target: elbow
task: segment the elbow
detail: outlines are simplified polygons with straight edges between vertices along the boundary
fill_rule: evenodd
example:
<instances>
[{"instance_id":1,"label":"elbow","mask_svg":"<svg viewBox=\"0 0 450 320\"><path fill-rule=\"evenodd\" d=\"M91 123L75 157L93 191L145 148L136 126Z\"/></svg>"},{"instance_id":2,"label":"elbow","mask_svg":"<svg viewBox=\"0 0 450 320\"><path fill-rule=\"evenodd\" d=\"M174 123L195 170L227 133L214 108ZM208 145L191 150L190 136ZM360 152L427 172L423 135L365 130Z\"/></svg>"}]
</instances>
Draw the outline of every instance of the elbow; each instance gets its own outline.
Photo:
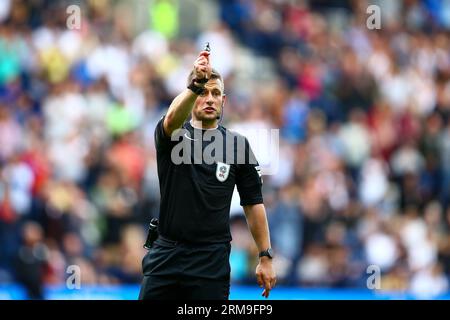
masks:
<instances>
[{"instance_id":1,"label":"elbow","mask_svg":"<svg viewBox=\"0 0 450 320\"><path fill-rule=\"evenodd\" d=\"M255 217L261 216L265 216L266 214L265 209L263 204L249 204L251 205L247 205L243 206L244 212L247 219L255 219Z\"/></svg>"},{"instance_id":2,"label":"elbow","mask_svg":"<svg viewBox=\"0 0 450 320\"><path fill-rule=\"evenodd\" d=\"M251 204L243 205L244 210L247 211L255 211L261 209L259 208L264 208L264 205L261 203L254 203L256 204Z\"/></svg>"},{"instance_id":3,"label":"elbow","mask_svg":"<svg viewBox=\"0 0 450 320\"><path fill-rule=\"evenodd\" d=\"M166 115L163 123L165 134L169 137L170 137L175 129L176 129L174 123L174 113L169 111Z\"/></svg>"},{"instance_id":4,"label":"elbow","mask_svg":"<svg viewBox=\"0 0 450 320\"><path fill-rule=\"evenodd\" d=\"M253 204L249 204L251 205L244 205L243 207L245 215L248 216L252 215L256 210L257 212L257 205Z\"/></svg>"}]
</instances>

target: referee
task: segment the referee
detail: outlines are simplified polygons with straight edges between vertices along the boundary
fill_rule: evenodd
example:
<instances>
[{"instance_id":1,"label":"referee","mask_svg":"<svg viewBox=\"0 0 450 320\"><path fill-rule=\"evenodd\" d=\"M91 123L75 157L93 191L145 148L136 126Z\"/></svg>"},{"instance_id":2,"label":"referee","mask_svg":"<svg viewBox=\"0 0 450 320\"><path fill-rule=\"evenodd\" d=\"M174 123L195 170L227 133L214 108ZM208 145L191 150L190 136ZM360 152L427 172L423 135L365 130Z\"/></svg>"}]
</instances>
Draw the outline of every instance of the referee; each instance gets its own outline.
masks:
<instances>
[{"instance_id":1,"label":"referee","mask_svg":"<svg viewBox=\"0 0 450 320\"><path fill-rule=\"evenodd\" d=\"M262 183L257 162L251 160L253 154L246 138L231 132L219 124L225 100L224 85L221 75L211 67L209 60L210 52L205 50L200 53L189 76L187 88L173 100L166 114L158 123L155 130L155 143L157 154L157 165L161 194L161 200L158 230L159 236L143 260L142 264L144 276L140 292L139 299L202 299L225 300L229 299L230 277L230 267L229 258L231 247L229 216L232 195L236 185L238 190L249 228L259 250L259 262L256 268L257 283L264 288L262 295L267 298L276 281L272 260L272 254L267 219L261 191ZM195 142L209 133L213 133L223 139L223 146L227 145L227 139L240 138L244 140L244 149L235 146L239 145L233 141L233 161L245 154L245 162L227 161L230 157L223 154L213 162L204 160L195 162L194 155L185 151L193 150ZM183 158L193 160L189 163L176 164L174 160L174 148L179 144L192 145L193 148L183 149ZM216 140L201 139L200 147L204 150ZM175 134L181 130L184 134L174 139ZM186 120L191 113L191 121Z\"/></svg>"}]
</instances>

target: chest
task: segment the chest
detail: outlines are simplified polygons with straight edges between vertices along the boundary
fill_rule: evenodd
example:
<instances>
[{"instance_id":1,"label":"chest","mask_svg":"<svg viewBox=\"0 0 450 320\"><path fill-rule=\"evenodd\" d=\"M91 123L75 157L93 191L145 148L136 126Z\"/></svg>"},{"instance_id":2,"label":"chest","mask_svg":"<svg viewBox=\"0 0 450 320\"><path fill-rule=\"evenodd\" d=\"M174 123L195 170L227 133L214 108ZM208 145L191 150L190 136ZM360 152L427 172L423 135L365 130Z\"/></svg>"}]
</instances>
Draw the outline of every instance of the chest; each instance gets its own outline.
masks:
<instances>
[{"instance_id":1,"label":"chest","mask_svg":"<svg viewBox=\"0 0 450 320\"><path fill-rule=\"evenodd\" d=\"M233 190L235 185L236 177L236 166L232 164L228 164L218 161L211 164L182 164L174 166L174 173L177 180L182 181L186 178L194 182L201 187L210 187L216 189Z\"/></svg>"}]
</instances>

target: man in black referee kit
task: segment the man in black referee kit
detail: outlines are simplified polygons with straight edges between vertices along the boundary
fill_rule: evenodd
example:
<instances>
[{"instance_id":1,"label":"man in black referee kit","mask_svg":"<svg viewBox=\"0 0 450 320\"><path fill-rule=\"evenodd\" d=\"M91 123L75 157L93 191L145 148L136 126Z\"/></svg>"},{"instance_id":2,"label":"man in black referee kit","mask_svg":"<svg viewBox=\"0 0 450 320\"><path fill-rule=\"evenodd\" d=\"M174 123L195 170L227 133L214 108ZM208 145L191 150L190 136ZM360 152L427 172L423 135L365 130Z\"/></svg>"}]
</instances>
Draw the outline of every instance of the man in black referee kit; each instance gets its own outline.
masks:
<instances>
[{"instance_id":1,"label":"man in black referee kit","mask_svg":"<svg viewBox=\"0 0 450 320\"><path fill-rule=\"evenodd\" d=\"M173 100L166 114L158 123L155 132L155 142L157 153L157 162L161 196L158 236L143 260L143 278L139 299L204 299L225 300L229 299L230 279L230 268L229 259L231 244L229 217L232 194L236 184L249 228L259 250L259 263L256 269L257 283L264 288L262 295L267 298L271 289L275 286L276 278L272 262L272 254L267 219L261 191L262 181L257 163L246 138L231 132L219 124L225 99L223 78L210 66L209 58L210 52L206 49L199 54L189 78L187 88ZM196 146L200 145L201 157L211 143L218 143L220 139L225 152L216 152L213 161L204 158L199 161L195 151ZM184 160L190 160L179 163L174 160L181 152L173 152L185 146L181 153ZM204 138L207 134L214 135L215 139ZM186 120L191 113L191 121ZM245 143L239 144L239 138Z\"/></svg>"}]
</instances>

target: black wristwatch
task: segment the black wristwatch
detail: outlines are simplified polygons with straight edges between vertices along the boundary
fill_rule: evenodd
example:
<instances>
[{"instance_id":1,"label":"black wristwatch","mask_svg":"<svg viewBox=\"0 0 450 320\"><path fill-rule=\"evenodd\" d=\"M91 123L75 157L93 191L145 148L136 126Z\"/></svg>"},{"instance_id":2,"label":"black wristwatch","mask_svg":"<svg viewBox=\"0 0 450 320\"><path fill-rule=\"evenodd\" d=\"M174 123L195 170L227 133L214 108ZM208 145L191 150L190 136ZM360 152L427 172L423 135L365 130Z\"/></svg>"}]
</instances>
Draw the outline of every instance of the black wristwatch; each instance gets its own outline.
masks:
<instances>
[{"instance_id":1,"label":"black wristwatch","mask_svg":"<svg viewBox=\"0 0 450 320\"><path fill-rule=\"evenodd\" d=\"M265 250L260 252L259 254L259 258L264 257L262 256L266 256L270 259L273 259L273 252L272 248L269 248Z\"/></svg>"},{"instance_id":2,"label":"black wristwatch","mask_svg":"<svg viewBox=\"0 0 450 320\"><path fill-rule=\"evenodd\" d=\"M209 80L205 78L203 79L195 79L195 77L187 87L189 89L194 93L197 95L201 95L204 91L205 90L203 86L198 86L197 84L205 85L204 84Z\"/></svg>"}]
</instances>

